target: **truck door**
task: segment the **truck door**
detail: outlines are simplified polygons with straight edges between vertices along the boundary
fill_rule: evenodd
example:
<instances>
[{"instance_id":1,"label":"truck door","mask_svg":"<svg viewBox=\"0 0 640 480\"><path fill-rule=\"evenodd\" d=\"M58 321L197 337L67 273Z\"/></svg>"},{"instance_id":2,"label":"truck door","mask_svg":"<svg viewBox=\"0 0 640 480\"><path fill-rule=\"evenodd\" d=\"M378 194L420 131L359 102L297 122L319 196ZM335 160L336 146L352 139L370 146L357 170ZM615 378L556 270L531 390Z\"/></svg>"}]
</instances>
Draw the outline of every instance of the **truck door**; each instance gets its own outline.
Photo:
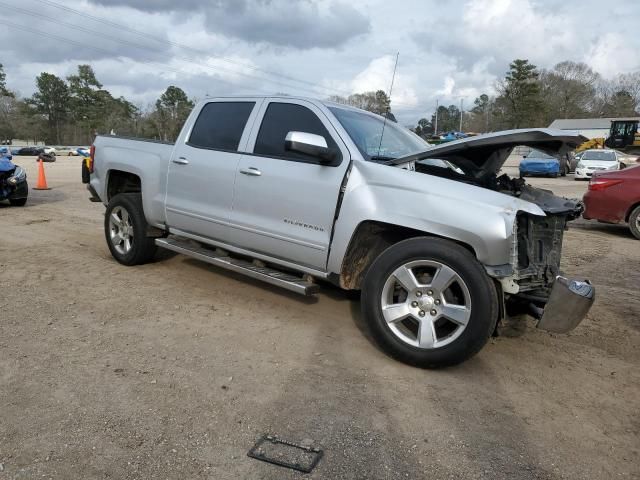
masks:
<instances>
[{"instance_id":1,"label":"truck door","mask_svg":"<svg viewBox=\"0 0 640 480\"><path fill-rule=\"evenodd\" d=\"M173 230L177 230L215 240L225 241L229 226L229 217L233 195L233 184L241 154L238 150L245 145L249 137L249 128L258 112L255 99L234 99L213 100L204 105L191 127L187 124L177 143L169 168L166 201L166 216L169 227Z\"/></svg>"},{"instance_id":2,"label":"truck door","mask_svg":"<svg viewBox=\"0 0 640 480\"><path fill-rule=\"evenodd\" d=\"M256 123L247 147L247 153L240 160L235 186L231 220L230 242L249 250L314 268L325 270L333 224L342 183L350 161L348 150L324 113L312 103L301 100L283 99L272 99L262 104L261 124ZM304 132L324 136L328 146L336 151L337 156L331 166L325 165L317 158L285 149L285 138L290 131Z\"/></svg>"}]
</instances>

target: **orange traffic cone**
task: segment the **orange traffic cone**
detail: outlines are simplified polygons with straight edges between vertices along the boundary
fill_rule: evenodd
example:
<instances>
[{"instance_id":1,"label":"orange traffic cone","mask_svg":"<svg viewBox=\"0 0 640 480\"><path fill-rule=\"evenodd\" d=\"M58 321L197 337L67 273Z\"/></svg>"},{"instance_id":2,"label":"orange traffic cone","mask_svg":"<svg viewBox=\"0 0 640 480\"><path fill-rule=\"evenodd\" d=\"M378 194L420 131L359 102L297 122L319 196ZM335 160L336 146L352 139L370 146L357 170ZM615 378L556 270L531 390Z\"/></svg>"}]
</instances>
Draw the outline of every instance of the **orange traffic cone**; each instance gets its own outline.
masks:
<instances>
[{"instance_id":1,"label":"orange traffic cone","mask_svg":"<svg viewBox=\"0 0 640 480\"><path fill-rule=\"evenodd\" d=\"M42 160L38 160L38 177L36 186L32 189L39 190L47 190L51 189L47 186L47 183L43 164Z\"/></svg>"}]
</instances>

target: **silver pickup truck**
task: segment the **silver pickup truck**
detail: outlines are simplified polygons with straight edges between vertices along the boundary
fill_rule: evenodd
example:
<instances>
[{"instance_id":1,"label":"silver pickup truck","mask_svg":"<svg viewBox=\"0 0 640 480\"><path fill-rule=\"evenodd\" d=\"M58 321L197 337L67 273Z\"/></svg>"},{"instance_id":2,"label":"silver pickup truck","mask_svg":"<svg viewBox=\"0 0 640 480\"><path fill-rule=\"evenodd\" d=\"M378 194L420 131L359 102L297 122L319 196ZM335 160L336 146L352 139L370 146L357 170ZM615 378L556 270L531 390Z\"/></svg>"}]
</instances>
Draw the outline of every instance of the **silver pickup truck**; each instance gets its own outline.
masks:
<instances>
[{"instance_id":1,"label":"silver pickup truck","mask_svg":"<svg viewBox=\"0 0 640 480\"><path fill-rule=\"evenodd\" d=\"M500 169L515 146L524 145L554 154L567 153L585 140L577 134L544 129L514 130L460 140L433 147L391 120L348 106L290 96L209 98L195 106L175 144L109 136L97 136L83 177L93 198L106 206L104 226L107 244L115 260L127 266L151 261L158 246L307 295L315 294L322 282L330 282L344 289L360 291L362 314L374 337L389 354L407 363L424 367L439 367L460 363L478 352L504 318L529 314L537 320L537 327L554 332L568 332L585 317L594 299L594 289L588 282L565 278L559 270L563 234L568 222L581 214L581 204L529 186L521 179L500 175Z\"/></svg>"}]
</instances>

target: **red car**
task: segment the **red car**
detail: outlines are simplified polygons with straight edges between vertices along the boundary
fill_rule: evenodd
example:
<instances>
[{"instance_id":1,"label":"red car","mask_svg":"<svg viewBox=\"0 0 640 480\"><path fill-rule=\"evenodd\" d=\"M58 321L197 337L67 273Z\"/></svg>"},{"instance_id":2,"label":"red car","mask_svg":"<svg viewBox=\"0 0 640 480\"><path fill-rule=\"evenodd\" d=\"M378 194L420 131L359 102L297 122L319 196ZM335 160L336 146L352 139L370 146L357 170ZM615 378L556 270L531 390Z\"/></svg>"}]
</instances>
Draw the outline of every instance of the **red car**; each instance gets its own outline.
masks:
<instances>
[{"instance_id":1,"label":"red car","mask_svg":"<svg viewBox=\"0 0 640 480\"><path fill-rule=\"evenodd\" d=\"M594 174L589 183L588 189L583 198L586 207L583 216L587 219L594 219L608 223L614 223L627 222L632 233L636 238L640 239L640 165L620 170Z\"/></svg>"}]
</instances>

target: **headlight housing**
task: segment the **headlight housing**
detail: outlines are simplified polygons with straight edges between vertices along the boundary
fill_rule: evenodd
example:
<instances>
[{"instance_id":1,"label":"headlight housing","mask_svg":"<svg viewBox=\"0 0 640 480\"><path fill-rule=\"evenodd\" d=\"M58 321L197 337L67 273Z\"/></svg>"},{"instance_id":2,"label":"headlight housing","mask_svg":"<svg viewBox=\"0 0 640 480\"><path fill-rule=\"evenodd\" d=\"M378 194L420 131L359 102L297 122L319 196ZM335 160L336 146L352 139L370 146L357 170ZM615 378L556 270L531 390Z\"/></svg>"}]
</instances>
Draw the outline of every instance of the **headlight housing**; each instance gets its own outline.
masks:
<instances>
[{"instance_id":1,"label":"headlight housing","mask_svg":"<svg viewBox=\"0 0 640 480\"><path fill-rule=\"evenodd\" d=\"M15 185L16 184L25 180L26 178L26 172L22 167L18 166L17 166L15 170L13 176L9 177L8 182Z\"/></svg>"},{"instance_id":2,"label":"headlight housing","mask_svg":"<svg viewBox=\"0 0 640 480\"><path fill-rule=\"evenodd\" d=\"M584 168L584 164L582 162L578 162L577 166L576 167L576 168L580 168L580 169Z\"/></svg>"}]
</instances>

